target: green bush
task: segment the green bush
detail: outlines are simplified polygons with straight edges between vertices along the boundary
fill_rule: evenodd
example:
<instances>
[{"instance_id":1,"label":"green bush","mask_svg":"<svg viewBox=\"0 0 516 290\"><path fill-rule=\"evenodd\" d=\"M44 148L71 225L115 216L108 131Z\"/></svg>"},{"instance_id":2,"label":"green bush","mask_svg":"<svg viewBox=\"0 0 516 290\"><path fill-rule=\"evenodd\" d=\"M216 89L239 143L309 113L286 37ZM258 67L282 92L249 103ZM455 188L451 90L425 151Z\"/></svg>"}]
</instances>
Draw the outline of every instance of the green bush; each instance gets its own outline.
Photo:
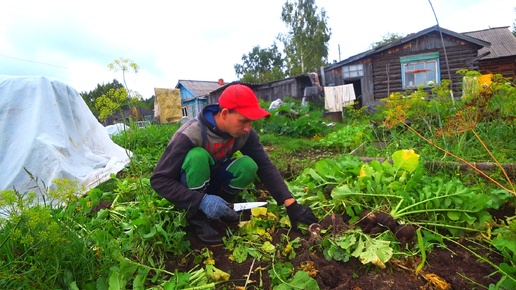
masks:
<instances>
[{"instance_id":1,"label":"green bush","mask_svg":"<svg viewBox=\"0 0 516 290\"><path fill-rule=\"evenodd\" d=\"M271 116L257 121L253 122L253 127L261 134L274 134L282 136L287 136L297 138L311 138L318 135L324 135L333 129L327 126L328 121L323 118L323 109L314 109L311 103L303 106L297 101L290 98L283 99L283 104L281 107L271 110Z\"/></svg>"}]
</instances>

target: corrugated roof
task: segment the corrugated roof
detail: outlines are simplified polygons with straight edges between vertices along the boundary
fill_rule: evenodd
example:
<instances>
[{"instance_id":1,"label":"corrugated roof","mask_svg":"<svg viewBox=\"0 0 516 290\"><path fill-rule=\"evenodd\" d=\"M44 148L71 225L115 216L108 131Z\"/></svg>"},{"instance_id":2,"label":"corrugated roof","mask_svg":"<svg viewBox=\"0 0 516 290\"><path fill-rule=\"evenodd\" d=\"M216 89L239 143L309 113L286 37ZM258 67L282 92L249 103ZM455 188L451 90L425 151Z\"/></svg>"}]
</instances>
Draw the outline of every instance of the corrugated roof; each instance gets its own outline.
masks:
<instances>
[{"instance_id":1,"label":"corrugated roof","mask_svg":"<svg viewBox=\"0 0 516 290\"><path fill-rule=\"evenodd\" d=\"M479 56L484 54L489 53L481 59L490 59L511 56L516 56L516 38L509 29L508 25L506 27L499 27L476 31L466 32L462 34L464 34L491 43L491 46L482 48L479 51Z\"/></svg>"},{"instance_id":2,"label":"corrugated roof","mask_svg":"<svg viewBox=\"0 0 516 290\"><path fill-rule=\"evenodd\" d=\"M221 87L221 86L218 82L212 81L205 81L185 80L179 80L177 85L176 86L177 89L181 85L194 94L195 97L200 97L208 95L211 92Z\"/></svg>"}]
</instances>

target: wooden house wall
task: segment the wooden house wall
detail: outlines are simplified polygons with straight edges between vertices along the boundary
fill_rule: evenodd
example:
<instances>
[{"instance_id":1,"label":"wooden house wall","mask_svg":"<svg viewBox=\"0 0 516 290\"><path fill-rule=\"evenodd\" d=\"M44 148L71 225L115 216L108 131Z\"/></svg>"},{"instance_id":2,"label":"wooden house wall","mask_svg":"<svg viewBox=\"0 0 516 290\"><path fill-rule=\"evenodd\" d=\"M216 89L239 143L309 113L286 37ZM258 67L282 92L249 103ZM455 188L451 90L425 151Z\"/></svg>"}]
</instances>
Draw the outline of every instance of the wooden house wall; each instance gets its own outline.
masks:
<instances>
[{"instance_id":1,"label":"wooden house wall","mask_svg":"<svg viewBox=\"0 0 516 290\"><path fill-rule=\"evenodd\" d=\"M336 86L343 85L344 81L342 77L342 66L339 66L329 71L325 72L325 80L323 86Z\"/></svg>"},{"instance_id":2,"label":"wooden house wall","mask_svg":"<svg viewBox=\"0 0 516 290\"><path fill-rule=\"evenodd\" d=\"M509 57L481 60L479 66L479 71L483 74L487 74L492 73L497 74L501 74L502 76L511 80L515 80L516 74L516 57L513 56Z\"/></svg>"},{"instance_id":3,"label":"wooden house wall","mask_svg":"<svg viewBox=\"0 0 516 290\"><path fill-rule=\"evenodd\" d=\"M277 99L283 99L286 97L290 97L300 99L303 97L305 88L312 85L309 76L300 76L273 82L264 84L242 84L249 86L255 93L258 98L267 102L271 102ZM214 104L218 103L218 100L224 89L222 89L211 92L207 98L207 104Z\"/></svg>"},{"instance_id":4,"label":"wooden house wall","mask_svg":"<svg viewBox=\"0 0 516 290\"><path fill-rule=\"evenodd\" d=\"M181 100L189 99L195 97L193 93L188 90L185 86L181 85L180 84L179 90L180 88L180 96Z\"/></svg>"},{"instance_id":5,"label":"wooden house wall","mask_svg":"<svg viewBox=\"0 0 516 290\"><path fill-rule=\"evenodd\" d=\"M123 119L121 116L120 112L116 111L111 115L101 122L105 126L110 125L118 123L123 123L128 124L130 117L133 121L154 120L154 111L152 110L141 108L132 107L129 109L122 109L122 113Z\"/></svg>"},{"instance_id":6,"label":"wooden house wall","mask_svg":"<svg viewBox=\"0 0 516 290\"><path fill-rule=\"evenodd\" d=\"M210 104L214 104L218 103L218 100L222 91L221 90L214 92L210 92L210 94L206 97L208 106Z\"/></svg>"},{"instance_id":7,"label":"wooden house wall","mask_svg":"<svg viewBox=\"0 0 516 290\"><path fill-rule=\"evenodd\" d=\"M373 72L373 66L370 58L363 60L364 70L364 75L361 80L361 89L362 95L356 96L362 106L367 106L374 103L374 91L375 85L374 87Z\"/></svg>"},{"instance_id":8,"label":"wooden house wall","mask_svg":"<svg viewBox=\"0 0 516 290\"><path fill-rule=\"evenodd\" d=\"M282 96L290 95L288 96L296 95L297 85L294 79L288 79L283 81L266 84L257 86L254 90L255 93L258 98L263 100L267 102L271 102Z\"/></svg>"},{"instance_id":9,"label":"wooden house wall","mask_svg":"<svg viewBox=\"0 0 516 290\"><path fill-rule=\"evenodd\" d=\"M290 97L298 99L302 98L304 94L304 88L311 86L311 82L307 76L306 79L299 77L288 79L282 81L261 85L257 85L254 89L255 93L259 99L261 99L267 102L271 102L277 99L283 99L286 97Z\"/></svg>"},{"instance_id":10,"label":"wooden house wall","mask_svg":"<svg viewBox=\"0 0 516 290\"><path fill-rule=\"evenodd\" d=\"M455 96L460 96L462 89L462 75L455 73L460 69L478 69L478 64L471 62L476 58L479 47L471 43L452 37L445 36L444 40L446 47L446 57L439 34L438 33L429 34L400 46L385 51L372 56L373 66L374 101L387 97L394 92L403 92L400 57L439 51L440 65L440 73L441 81L445 79L451 79L453 92ZM450 72L448 75L448 67Z\"/></svg>"}]
</instances>

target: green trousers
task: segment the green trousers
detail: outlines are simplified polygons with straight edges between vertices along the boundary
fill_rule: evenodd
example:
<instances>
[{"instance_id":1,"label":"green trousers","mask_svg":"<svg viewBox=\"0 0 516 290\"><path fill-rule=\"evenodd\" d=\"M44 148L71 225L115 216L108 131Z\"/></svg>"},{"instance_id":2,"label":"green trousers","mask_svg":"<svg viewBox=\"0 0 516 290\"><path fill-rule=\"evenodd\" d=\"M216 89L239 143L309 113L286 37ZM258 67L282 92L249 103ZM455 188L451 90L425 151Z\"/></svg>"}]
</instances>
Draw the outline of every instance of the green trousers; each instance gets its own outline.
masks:
<instances>
[{"instance_id":1,"label":"green trousers","mask_svg":"<svg viewBox=\"0 0 516 290\"><path fill-rule=\"evenodd\" d=\"M249 186L255 179L258 167L255 161L251 158L247 156L242 156L238 158L226 160L225 162L216 163L209 153L201 147L196 147L188 152L182 165L181 182L186 186L191 189L212 194L218 195L226 199L232 199L232 196Z\"/></svg>"}]
</instances>

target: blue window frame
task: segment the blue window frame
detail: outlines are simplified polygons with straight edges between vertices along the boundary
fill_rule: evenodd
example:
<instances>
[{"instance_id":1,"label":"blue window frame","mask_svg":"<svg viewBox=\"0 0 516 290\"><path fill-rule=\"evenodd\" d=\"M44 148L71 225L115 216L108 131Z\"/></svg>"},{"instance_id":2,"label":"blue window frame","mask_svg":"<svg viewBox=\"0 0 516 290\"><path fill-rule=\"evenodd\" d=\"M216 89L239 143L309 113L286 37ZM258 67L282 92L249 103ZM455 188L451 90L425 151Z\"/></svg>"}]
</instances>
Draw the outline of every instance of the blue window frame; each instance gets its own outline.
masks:
<instances>
[{"instance_id":1,"label":"blue window frame","mask_svg":"<svg viewBox=\"0 0 516 290\"><path fill-rule=\"evenodd\" d=\"M403 89L414 89L421 86L425 87L429 87L432 85L438 85L440 82L440 71L439 52L431 53L402 57L400 58L402 77Z\"/></svg>"}]
</instances>

